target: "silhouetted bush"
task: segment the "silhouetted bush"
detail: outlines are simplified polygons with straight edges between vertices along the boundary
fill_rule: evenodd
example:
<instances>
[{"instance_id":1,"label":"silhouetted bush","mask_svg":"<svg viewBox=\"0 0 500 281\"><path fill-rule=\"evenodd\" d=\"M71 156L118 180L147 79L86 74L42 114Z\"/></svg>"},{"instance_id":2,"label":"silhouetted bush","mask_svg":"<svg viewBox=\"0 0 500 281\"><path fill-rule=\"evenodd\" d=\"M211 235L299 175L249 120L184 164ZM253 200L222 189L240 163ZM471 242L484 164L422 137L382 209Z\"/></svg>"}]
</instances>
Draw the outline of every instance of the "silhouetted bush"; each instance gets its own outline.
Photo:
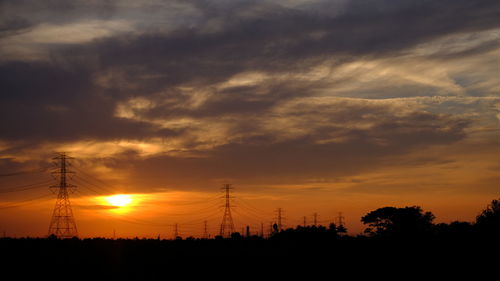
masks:
<instances>
[{"instance_id":1,"label":"silhouetted bush","mask_svg":"<svg viewBox=\"0 0 500 281\"><path fill-rule=\"evenodd\" d=\"M500 200L493 200L476 218L475 228L476 228L478 232L484 235L492 236L496 236L500 235Z\"/></svg>"},{"instance_id":2,"label":"silhouetted bush","mask_svg":"<svg viewBox=\"0 0 500 281\"><path fill-rule=\"evenodd\" d=\"M362 223L370 225L364 232L370 235L397 236L417 236L425 234L430 234L433 228L433 221L435 217L431 212L425 212L418 206L413 206L411 207L398 208L394 207L386 207L380 208L369 213L361 218Z\"/></svg>"}]
</instances>

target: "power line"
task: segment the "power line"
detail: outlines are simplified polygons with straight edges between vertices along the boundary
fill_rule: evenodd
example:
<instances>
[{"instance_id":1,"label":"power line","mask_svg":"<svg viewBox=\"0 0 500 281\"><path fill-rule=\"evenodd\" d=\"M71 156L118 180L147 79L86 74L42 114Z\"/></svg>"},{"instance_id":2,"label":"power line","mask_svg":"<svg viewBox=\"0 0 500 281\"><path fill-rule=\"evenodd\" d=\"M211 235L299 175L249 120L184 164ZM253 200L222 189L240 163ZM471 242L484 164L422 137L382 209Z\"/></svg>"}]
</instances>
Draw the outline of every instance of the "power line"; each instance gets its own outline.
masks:
<instances>
[{"instance_id":1,"label":"power line","mask_svg":"<svg viewBox=\"0 0 500 281\"><path fill-rule=\"evenodd\" d=\"M12 202L9 204L0 205L0 209L16 208L19 207L23 206L28 205L34 202L34 201L38 201L42 199L47 199L52 198L52 195L50 194L45 194L43 195L28 199L17 201Z\"/></svg>"},{"instance_id":2,"label":"power line","mask_svg":"<svg viewBox=\"0 0 500 281\"><path fill-rule=\"evenodd\" d=\"M39 188L43 187L47 187L45 186L53 181L51 180L46 180L44 181L26 185L18 186L13 187L5 188L0 189L0 193L7 193L23 191Z\"/></svg>"}]
</instances>

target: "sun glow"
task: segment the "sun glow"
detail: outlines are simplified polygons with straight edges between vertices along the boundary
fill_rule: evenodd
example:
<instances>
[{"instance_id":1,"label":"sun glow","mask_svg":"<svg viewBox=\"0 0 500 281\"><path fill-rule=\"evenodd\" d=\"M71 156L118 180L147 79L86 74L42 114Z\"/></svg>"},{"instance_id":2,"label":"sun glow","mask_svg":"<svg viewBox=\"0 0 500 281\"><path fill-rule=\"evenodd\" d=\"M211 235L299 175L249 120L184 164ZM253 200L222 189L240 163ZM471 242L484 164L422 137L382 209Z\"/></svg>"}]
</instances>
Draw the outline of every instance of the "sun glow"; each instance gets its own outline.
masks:
<instances>
[{"instance_id":1,"label":"sun glow","mask_svg":"<svg viewBox=\"0 0 500 281\"><path fill-rule=\"evenodd\" d=\"M119 194L111 196L109 196L104 198L107 203L112 206L119 207L124 207L131 204L133 201L133 199L131 195Z\"/></svg>"}]
</instances>

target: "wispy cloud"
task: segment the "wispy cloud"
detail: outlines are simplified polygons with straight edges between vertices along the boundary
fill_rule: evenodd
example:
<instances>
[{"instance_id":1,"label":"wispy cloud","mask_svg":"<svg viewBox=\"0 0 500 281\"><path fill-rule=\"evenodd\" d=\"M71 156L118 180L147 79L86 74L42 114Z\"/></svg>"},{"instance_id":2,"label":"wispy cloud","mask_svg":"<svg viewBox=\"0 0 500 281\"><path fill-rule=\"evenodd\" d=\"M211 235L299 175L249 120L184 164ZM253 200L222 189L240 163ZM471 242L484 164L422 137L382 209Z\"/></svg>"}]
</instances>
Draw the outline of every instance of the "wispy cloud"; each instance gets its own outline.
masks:
<instances>
[{"instance_id":1,"label":"wispy cloud","mask_svg":"<svg viewBox=\"0 0 500 281\"><path fill-rule=\"evenodd\" d=\"M255 1L74 1L70 4L54 1L48 4L32 1L1 3L4 16L0 22L0 74L1 80L0 126L3 155L32 166L53 150L64 150L102 165L108 175L114 171L125 180L140 174L150 174L151 182L133 182L137 186L194 186L226 177L253 182L262 181L274 184L283 178L289 183L356 175L383 168L387 159L408 156L415 151L462 144L474 137L487 142L498 137L500 84L498 76L500 27L497 17L500 7L498 1L346 1Z\"/></svg>"}]
</instances>

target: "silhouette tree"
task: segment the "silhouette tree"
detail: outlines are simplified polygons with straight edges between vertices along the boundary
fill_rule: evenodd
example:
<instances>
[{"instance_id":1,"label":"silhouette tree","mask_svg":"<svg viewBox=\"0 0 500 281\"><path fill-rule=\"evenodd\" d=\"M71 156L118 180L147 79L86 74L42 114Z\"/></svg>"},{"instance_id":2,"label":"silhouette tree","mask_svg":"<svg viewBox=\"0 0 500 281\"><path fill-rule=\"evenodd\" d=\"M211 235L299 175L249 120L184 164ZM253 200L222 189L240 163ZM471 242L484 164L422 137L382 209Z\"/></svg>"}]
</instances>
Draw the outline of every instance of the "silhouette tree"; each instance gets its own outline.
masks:
<instances>
[{"instance_id":1,"label":"silhouette tree","mask_svg":"<svg viewBox=\"0 0 500 281\"><path fill-rule=\"evenodd\" d=\"M425 212L418 206L413 206L411 207L398 208L394 207L383 207L369 213L361 218L362 223L370 225L364 232L373 235L407 236L420 235L430 232L433 226L432 222L435 217L431 212Z\"/></svg>"},{"instance_id":2,"label":"silhouette tree","mask_svg":"<svg viewBox=\"0 0 500 281\"><path fill-rule=\"evenodd\" d=\"M336 232L341 235L345 235L347 233L347 229L344 225L340 225L336 227Z\"/></svg>"},{"instance_id":3,"label":"silhouette tree","mask_svg":"<svg viewBox=\"0 0 500 281\"><path fill-rule=\"evenodd\" d=\"M491 204L488 205L481 213L481 214L476 217L476 222L475 226L479 233L496 235L500 233L500 200L492 200Z\"/></svg>"},{"instance_id":4,"label":"silhouette tree","mask_svg":"<svg viewBox=\"0 0 500 281\"><path fill-rule=\"evenodd\" d=\"M235 233L231 233L231 238L234 239L241 239L243 236L238 232L233 232Z\"/></svg>"},{"instance_id":5,"label":"silhouette tree","mask_svg":"<svg viewBox=\"0 0 500 281\"><path fill-rule=\"evenodd\" d=\"M455 221L448 224L446 223L440 223L435 226L435 230L436 234L447 239L454 239L452 238L461 239L469 238L473 235L474 231L473 225L469 222Z\"/></svg>"},{"instance_id":6,"label":"silhouette tree","mask_svg":"<svg viewBox=\"0 0 500 281\"><path fill-rule=\"evenodd\" d=\"M275 222L272 226L273 231L272 235L273 234L279 233L280 229L279 231L278 226Z\"/></svg>"}]
</instances>

